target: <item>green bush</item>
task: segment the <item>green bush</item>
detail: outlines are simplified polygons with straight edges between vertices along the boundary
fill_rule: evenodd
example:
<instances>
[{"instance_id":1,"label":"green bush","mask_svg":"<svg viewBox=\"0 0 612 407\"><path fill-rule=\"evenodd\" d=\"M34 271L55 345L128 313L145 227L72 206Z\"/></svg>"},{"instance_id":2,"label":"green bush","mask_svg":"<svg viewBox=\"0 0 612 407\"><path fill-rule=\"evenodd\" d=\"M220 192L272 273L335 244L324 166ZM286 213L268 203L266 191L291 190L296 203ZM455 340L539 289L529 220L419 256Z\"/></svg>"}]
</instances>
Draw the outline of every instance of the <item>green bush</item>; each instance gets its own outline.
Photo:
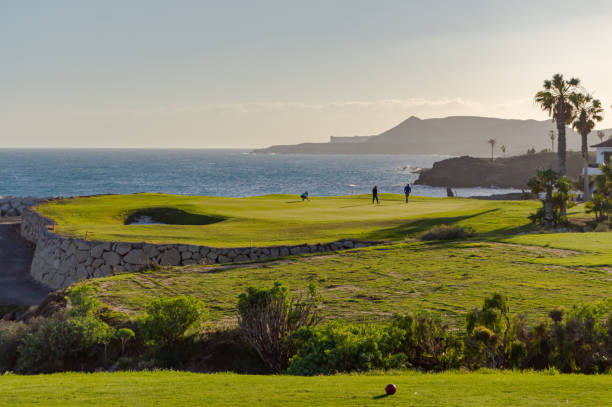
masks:
<instances>
[{"instance_id":1,"label":"green bush","mask_svg":"<svg viewBox=\"0 0 612 407\"><path fill-rule=\"evenodd\" d=\"M72 369L79 369L94 356L98 344L102 345L112 332L111 328L105 323L90 316L60 320L48 319L34 333L27 335L19 349L20 354L17 365L19 371L28 373L51 372Z\"/></svg>"},{"instance_id":2,"label":"green bush","mask_svg":"<svg viewBox=\"0 0 612 407\"><path fill-rule=\"evenodd\" d=\"M463 239L471 237L475 235L475 231L472 227L468 226L464 228L457 225L438 225L421 235L420 239L425 241L436 240L452 240Z\"/></svg>"},{"instance_id":3,"label":"green bush","mask_svg":"<svg viewBox=\"0 0 612 407\"><path fill-rule=\"evenodd\" d=\"M13 370L16 364L18 356L18 347L31 330L24 322L0 321L0 373Z\"/></svg>"},{"instance_id":4,"label":"green bush","mask_svg":"<svg viewBox=\"0 0 612 407\"><path fill-rule=\"evenodd\" d=\"M88 285L81 285L73 288L68 295L68 317L84 317L93 315L97 310L100 304L100 303L96 296L94 288Z\"/></svg>"},{"instance_id":5,"label":"green bush","mask_svg":"<svg viewBox=\"0 0 612 407\"><path fill-rule=\"evenodd\" d=\"M298 331L292 340L302 343L297 354L290 359L288 373L295 375L309 375L330 374L340 372L367 371L373 369L383 369L404 367L406 362L405 355L393 355L388 347L394 340L386 337L388 334L382 327L349 325L338 322L333 322L319 329L305 328Z\"/></svg>"},{"instance_id":6,"label":"green bush","mask_svg":"<svg viewBox=\"0 0 612 407\"><path fill-rule=\"evenodd\" d=\"M308 375L327 374L340 372L365 371L376 369L407 368L416 368L424 370L439 370L459 366L460 342L454 338L438 316L430 313L421 312L416 314L395 317L392 323L386 326L348 325L337 321L319 329L300 329L292 339L297 344L298 352L290 361L288 373L298 375Z\"/></svg>"},{"instance_id":7,"label":"green bush","mask_svg":"<svg viewBox=\"0 0 612 407\"><path fill-rule=\"evenodd\" d=\"M164 347L173 345L184 339L189 330L196 330L201 327L204 322L207 312L204 303L200 300L192 296L183 296L185 295L172 298L162 298L154 301L146 307L146 313L139 322L141 332L146 343L156 346Z\"/></svg>"}]
</instances>

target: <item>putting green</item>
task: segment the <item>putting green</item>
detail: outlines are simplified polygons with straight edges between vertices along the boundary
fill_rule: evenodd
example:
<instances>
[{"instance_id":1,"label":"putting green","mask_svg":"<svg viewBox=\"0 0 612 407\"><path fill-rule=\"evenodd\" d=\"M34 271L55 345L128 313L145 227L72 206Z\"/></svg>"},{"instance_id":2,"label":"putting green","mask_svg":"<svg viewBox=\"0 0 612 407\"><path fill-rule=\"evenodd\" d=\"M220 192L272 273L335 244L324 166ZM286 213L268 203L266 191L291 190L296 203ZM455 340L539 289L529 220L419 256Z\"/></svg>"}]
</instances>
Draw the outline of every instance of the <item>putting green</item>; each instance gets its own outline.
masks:
<instances>
[{"instance_id":1,"label":"putting green","mask_svg":"<svg viewBox=\"0 0 612 407\"><path fill-rule=\"evenodd\" d=\"M51 202L38 207L39 212L57 221L56 233L92 240L102 240L159 243L181 243L228 247L261 246L325 242L346 238L396 241L415 236L437 224L455 224L472 227L481 235L499 235L510 234L529 227L527 216L540 205L536 201L492 201L471 199L414 197L409 204L405 204L401 195L381 195L381 205L372 205L369 196L322 197L303 202L295 195L274 195L244 198L206 197L148 194L116 195L74 198ZM126 220L135 214L163 213L166 224L126 224Z\"/></svg>"}]
</instances>

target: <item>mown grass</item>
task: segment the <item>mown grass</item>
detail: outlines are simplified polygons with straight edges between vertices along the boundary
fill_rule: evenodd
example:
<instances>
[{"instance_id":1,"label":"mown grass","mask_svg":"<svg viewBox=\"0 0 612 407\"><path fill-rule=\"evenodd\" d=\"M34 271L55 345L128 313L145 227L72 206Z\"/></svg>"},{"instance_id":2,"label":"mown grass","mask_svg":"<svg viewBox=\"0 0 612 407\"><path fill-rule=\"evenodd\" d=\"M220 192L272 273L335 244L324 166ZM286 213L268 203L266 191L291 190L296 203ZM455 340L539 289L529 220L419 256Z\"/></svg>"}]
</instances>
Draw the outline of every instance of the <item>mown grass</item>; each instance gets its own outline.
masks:
<instances>
[{"instance_id":1,"label":"mown grass","mask_svg":"<svg viewBox=\"0 0 612 407\"><path fill-rule=\"evenodd\" d=\"M372 205L369 196L317 197L305 202L292 195L280 195L246 198L194 197L147 193L131 195L116 195L76 198L56 201L40 206L39 211L57 222L56 233L95 240L128 241L158 243L183 243L227 247L260 246L325 242L346 238L396 241L416 236L435 225L452 224L472 227L483 236L496 236L530 229L527 217L540 203L531 201L492 201L456 198L435 198L415 197L406 205L402 195L381 195L381 205ZM148 208L175 208L185 217L205 216L222 221L201 225L126 225L125 220L131 213Z\"/></svg>"},{"instance_id":2,"label":"mown grass","mask_svg":"<svg viewBox=\"0 0 612 407\"><path fill-rule=\"evenodd\" d=\"M497 372L493 373L457 373L451 372L436 374L401 373L394 375L344 375L311 377L238 375L234 374L201 374L181 372L159 371L85 374L70 373L32 376L0 375L0 405L7 407L18 406L148 406L384 406L582 406L606 406L612 399L612 376L553 375L542 373ZM387 383L395 383L399 391L394 396L384 397L384 388Z\"/></svg>"},{"instance_id":3,"label":"mown grass","mask_svg":"<svg viewBox=\"0 0 612 407\"><path fill-rule=\"evenodd\" d=\"M490 242L436 243L411 242L349 251L333 255L301 257L279 262L225 267L192 266L185 268L170 268L141 273L123 274L87 282L96 286L100 299L115 308L133 314L139 314L146 304L158 297L190 294L200 298L208 305L213 321L234 317L237 297L249 285L268 287L275 281L285 282L291 289L304 289L311 280L317 283L322 297L322 315L328 319L340 319L355 322L388 320L395 314L422 309L442 312L450 323L459 327L463 326L466 311L481 304L484 297L495 291L508 295L512 312L527 312L531 319L543 317L551 308L596 301L612 296L612 282L608 269L595 267L571 267L536 263L543 259L570 258L574 253L561 250Z\"/></svg>"}]
</instances>

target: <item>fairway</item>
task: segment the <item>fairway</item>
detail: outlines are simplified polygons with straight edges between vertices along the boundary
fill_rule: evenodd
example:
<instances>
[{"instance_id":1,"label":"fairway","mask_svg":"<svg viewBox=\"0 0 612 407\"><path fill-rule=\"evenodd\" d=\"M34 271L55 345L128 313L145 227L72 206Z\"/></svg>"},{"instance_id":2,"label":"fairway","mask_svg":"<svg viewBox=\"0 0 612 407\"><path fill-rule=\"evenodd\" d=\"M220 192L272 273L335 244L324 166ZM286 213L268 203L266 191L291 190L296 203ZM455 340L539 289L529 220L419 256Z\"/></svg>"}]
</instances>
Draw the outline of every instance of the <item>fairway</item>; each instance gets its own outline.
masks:
<instances>
[{"instance_id":1,"label":"fairway","mask_svg":"<svg viewBox=\"0 0 612 407\"><path fill-rule=\"evenodd\" d=\"M339 319L354 322L387 321L395 314L421 309L440 312L451 324L462 328L466 311L480 305L484 297L495 291L508 295L512 313L525 312L531 320L545 317L547 312L557 306L590 303L612 297L612 284L609 271L604 267L573 267L542 264L575 257L577 252L564 250L490 242L442 243L411 242L349 251L332 255L297 257L286 261L226 267L194 266L179 268L167 268L138 273L122 274L86 282L96 287L100 299L114 308L133 315L141 313L146 304L157 298L188 294L198 297L207 304L213 320L218 321L235 317L237 296L250 285L261 287L270 286L273 281L282 281L293 289L303 289L311 281L317 283L322 299L321 311L326 320Z\"/></svg>"},{"instance_id":2,"label":"fairway","mask_svg":"<svg viewBox=\"0 0 612 407\"><path fill-rule=\"evenodd\" d=\"M382 194L380 205L372 205L370 196L316 197L304 202L294 195L275 195L246 198L196 197L146 193L142 194L83 197L54 201L37 207L39 212L57 222L56 233L93 240L163 243L182 243L223 247L242 247L327 242L346 238L396 241L415 236L437 224L454 224L473 227L479 235L494 236L529 229L528 215L540 205L534 201L495 201L455 198L435 198L415 197L406 205L403 196ZM170 218L175 224L126 225L125 221L136 213L154 208L171 209L180 214Z\"/></svg>"},{"instance_id":3,"label":"fairway","mask_svg":"<svg viewBox=\"0 0 612 407\"><path fill-rule=\"evenodd\" d=\"M449 373L431 374L405 373L393 375L344 375L309 377L285 376L261 376L226 374L200 374L180 372L159 371L143 372L78 374L74 373L30 376L0 375L0 404L4 407L18 407L43 405L47 407L62 406L259 406L491 406L565 406L596 407L608 405L612 397L612 375L554 375L539 373L498 372L494 373ZM384 388L387 383L395 383L399 390L394 396L384 397Z\"/></svg>"}]
</instances>

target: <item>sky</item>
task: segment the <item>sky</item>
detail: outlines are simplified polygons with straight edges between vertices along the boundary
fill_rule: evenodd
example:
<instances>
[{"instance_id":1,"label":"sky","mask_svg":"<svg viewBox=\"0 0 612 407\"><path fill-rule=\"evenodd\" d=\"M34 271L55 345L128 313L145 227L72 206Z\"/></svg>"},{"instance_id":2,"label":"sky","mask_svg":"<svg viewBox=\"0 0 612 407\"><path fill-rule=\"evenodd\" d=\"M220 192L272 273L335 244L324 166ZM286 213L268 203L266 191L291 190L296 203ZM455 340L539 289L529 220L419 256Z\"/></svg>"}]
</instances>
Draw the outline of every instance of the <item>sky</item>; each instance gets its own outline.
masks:
<instances>
[{"instance_id":1,"label":"sky","mask_svg":"<svg viewBox=\"0 0 612 407\"><path fill-rule=\"evenodd\" d=\"M139 147L162 148L254 148L277 144L327 141L329 136L378 135L412 115L423 118L465 115L544 120L548 117L532 101L545 79L558 72L580 78L585 88L603 101L607 113L599 128L612 128L612 1L519 0L355 1L292 1L156 1L0 1L0 147Z\"/></svg>"}]
</instances>

